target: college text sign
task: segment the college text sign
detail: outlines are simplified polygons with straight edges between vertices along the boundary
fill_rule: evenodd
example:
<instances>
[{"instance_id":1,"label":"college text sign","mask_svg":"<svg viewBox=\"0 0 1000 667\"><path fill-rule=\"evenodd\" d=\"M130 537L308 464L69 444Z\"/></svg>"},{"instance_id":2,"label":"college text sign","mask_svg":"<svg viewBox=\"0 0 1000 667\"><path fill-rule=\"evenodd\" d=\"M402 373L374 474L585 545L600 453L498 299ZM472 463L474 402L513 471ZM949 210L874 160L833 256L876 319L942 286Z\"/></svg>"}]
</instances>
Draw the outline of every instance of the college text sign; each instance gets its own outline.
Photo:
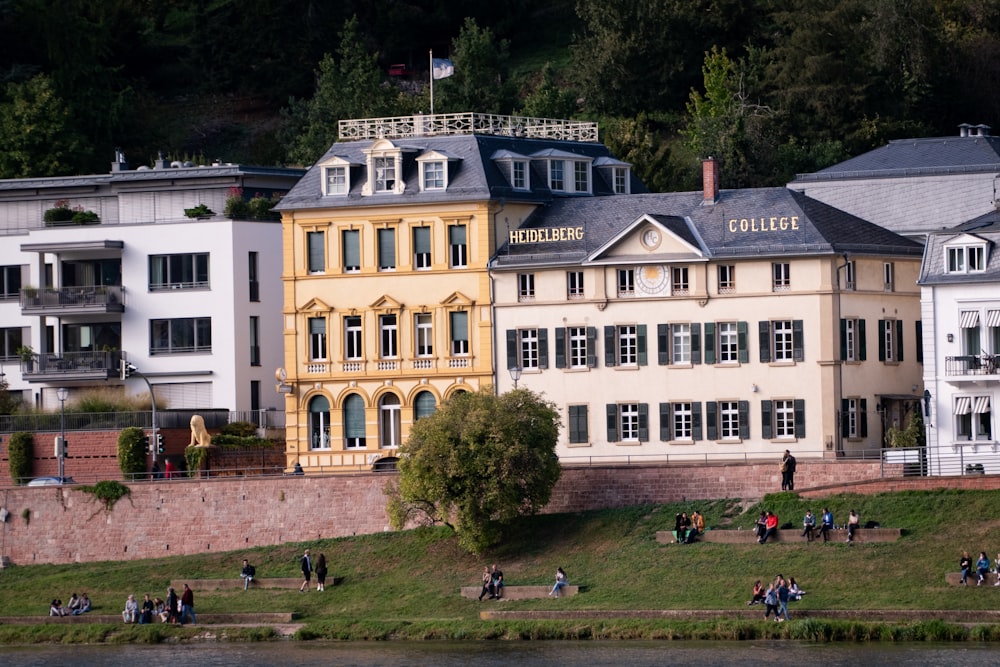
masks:
<instances>
[{"instance_id":1,"label":"college text sign","mask_svg":"<svg viewBox=\"0 0 1000 667\"><path fill-rule=\"evenodd\" d=\"M781 216L779 217L741 218L739 219L735 218L728 220L728 228L729 232L762 232L796 230L800 229L798 216Z\"/></svg>"}]
</instances>

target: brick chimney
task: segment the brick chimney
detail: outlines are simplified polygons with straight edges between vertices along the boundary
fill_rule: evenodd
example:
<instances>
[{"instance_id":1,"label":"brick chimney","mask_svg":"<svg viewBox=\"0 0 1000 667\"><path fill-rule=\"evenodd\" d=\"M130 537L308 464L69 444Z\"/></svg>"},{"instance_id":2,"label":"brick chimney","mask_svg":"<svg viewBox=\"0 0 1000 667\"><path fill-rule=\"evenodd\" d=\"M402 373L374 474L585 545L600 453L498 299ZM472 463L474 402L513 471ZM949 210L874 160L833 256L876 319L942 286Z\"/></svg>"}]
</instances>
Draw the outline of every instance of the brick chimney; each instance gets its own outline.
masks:
<instances>
[{"instance_id":1,"label":"brick chimney","mask_svg":"<svg viewBox=\"0 0 1000 667\"><path fill-rule=\"evenodd\" d=\"M719 198L719 171L718 164L713 157L708 157L702 161L703 170L703 204L713 204L717 202Z\"/></svg>"}]
</instances>

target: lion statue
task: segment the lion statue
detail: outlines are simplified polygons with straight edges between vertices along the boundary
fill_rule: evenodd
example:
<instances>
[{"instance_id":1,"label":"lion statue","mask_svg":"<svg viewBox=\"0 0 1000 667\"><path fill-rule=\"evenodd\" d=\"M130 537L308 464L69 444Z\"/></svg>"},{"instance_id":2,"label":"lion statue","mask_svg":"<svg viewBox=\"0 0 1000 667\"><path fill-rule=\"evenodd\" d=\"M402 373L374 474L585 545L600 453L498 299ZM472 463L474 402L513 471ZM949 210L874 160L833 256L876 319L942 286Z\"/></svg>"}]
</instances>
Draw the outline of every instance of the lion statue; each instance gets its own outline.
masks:
<instances>
[{"instance_id":1,"label":"lion statue","mask_svg":"<svg viewBox=\"0 0 1000 667\"><path fill-rule=\"evenodd\" d=\"M210 446L211 442L211 437L206 428L204 420L202 416L196 414L191 417L190 423L191 433L191 441L189 446L206 447Z\"/></svg>"}]
</instances>

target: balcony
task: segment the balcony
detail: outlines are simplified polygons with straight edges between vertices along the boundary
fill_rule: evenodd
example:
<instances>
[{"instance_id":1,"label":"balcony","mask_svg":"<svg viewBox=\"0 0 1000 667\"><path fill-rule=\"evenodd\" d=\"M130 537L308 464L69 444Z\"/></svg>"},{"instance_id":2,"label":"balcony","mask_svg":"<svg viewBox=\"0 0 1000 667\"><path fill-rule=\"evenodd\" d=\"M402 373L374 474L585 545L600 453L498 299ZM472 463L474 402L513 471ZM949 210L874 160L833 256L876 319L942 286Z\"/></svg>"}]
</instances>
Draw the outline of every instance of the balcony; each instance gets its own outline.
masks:
<instances>
[{"instance_id":1,"label":"balcony","mask_svg":"<svg viewBox=\"0 0 1000 667\"><path fill-rule=\"evenodd\" d=\"M987 379L1000 380L1000 355L982 354L978 355L969 355L946 357L945 362L946 375L950 378L974 380L983 380L985 375Z\"/></svg>"},{"instance_id":2,"label":"balcony","mask_svg":"<svg viewBox=\"0 0 1000 667\"><path fill-rule=\"evenodd\" d=\"M124 313L124 286L92 286L69 286L58 288L25 288L21 290L20 299L22 315L54 315L58 316L78 314Z\"/></svg>"},{"instance_id":3,"label":"balcony","mask_svg":"<svg viewBox=\"0 0 1000 667\"><path fill-rule=\"evenodd\" d=\"M29 382L59 382L73 380L104 380L119 377L119 365L122 358L122 351L104 351L102 352L66 352L61 355L43 354L32 354L30 358L22 359L21 364L22 377Z\"/></svg>"}]
</instances>

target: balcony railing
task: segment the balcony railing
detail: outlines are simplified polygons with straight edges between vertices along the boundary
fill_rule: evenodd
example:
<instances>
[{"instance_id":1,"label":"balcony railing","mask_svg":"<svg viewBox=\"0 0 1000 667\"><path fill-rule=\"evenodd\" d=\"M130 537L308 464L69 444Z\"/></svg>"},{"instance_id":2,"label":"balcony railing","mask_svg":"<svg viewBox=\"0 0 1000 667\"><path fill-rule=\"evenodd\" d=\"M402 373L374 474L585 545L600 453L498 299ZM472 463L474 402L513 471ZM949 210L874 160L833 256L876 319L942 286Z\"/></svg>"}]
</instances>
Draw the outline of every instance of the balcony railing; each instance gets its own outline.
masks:
<instances>
[{"instance_id":1,"label":"balcony railing","mask_svg":"<svg viewBox=\"0 0 1000 667\"><path fill-rule=\"evenodd\" d=\"M73 311L82 312L124 312L124 286L92 286L69 286L58 288L22 288L20 302L22 313L57 312Z\"/></svg>"},{"instance_id":2,"label":"balcony railing","mask_svg":"<svg viewBox=\"0 0 1000 667\"><path fill-rule=\"evenodd\" d=\"M593 122L474 113L458 113L454 114L435 114L338 121L338 137L343 141L388 138L387 139L437 135L492 135L585 142L598 142L598 124Z\"/></svg>"},{"instance_id":3,"label":"balcony railing","mask_svg":"<svg viewBox=\"0 0 1000 667\"><path fill-rule=\"evenodd\" d=\"M974 376L997 375L1000 368L1000 355L982 354L978 355L969 355L946 357L945 362L946 376Z\"/></svg>"},{"instance_id":4,"label":"balcony railing","mask_svg":"<svg viewBox=\"0 0 1000 667\"><path fill-rule=\"evenodd\" d=\"M71 379L103 379L118 376L122 352L117 351L85 352L65 352L59 355L51 354L33 354L28 358L22 359L21 364L22 375L25 379L39 381L50 378Z\"/></svg>"}]
</instances>

